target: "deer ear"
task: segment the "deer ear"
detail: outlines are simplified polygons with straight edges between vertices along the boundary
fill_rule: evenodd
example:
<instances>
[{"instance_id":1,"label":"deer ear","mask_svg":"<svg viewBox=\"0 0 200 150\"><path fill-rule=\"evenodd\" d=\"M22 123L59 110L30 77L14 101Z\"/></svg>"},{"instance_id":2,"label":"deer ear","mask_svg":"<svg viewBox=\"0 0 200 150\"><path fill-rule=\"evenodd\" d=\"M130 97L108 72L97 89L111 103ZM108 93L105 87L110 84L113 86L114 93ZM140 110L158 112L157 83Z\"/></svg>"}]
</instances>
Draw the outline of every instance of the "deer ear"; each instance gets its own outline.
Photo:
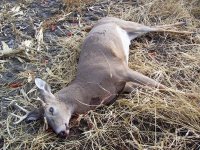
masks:
<instances>
[{"instance_id":1,"label":"deer ear","mask_svg":"<svg viewBox=\"0 0 200 150\"><path fill-rule=\"evenodd\" d=\"M49 85L43 80L39 78L35 78L35 83L38 88L44 93L51 93L51 89Z\"/></svg>"},{"instance_id":2,"label":"deer ear","mask_svg":"<svg viewBox=\"0 0 200 150\"><path fill-rule=\"evenodd\" d=\"M56 97L51 93L51 89L49 85L43 80L39 78L35 78L35 83L38 88L39 88L40 92L41 99L44 103L43 105L45 105L45 103L51 103L52 102L56 100Z\"/></svg>"}]
</instances>

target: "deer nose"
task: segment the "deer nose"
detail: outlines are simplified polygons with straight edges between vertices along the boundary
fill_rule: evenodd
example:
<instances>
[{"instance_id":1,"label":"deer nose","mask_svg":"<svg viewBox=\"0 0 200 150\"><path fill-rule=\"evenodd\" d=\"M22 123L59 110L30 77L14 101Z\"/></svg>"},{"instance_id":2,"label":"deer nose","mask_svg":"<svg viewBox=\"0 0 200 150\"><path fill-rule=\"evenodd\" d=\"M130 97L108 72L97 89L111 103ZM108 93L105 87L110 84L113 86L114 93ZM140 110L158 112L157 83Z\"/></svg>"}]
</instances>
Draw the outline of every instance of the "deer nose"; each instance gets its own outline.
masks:
<instances>
[{"instance_id":1,"label":"deer nose","mask_svg":"<svg viewBox=\"0 0 200 150\"><path fill-rule=\"evenodd\" d=\"M57 135L61 138L66 138L68 136L69 132L67 131L62 131Z\"/></svg>"}]
</instances>

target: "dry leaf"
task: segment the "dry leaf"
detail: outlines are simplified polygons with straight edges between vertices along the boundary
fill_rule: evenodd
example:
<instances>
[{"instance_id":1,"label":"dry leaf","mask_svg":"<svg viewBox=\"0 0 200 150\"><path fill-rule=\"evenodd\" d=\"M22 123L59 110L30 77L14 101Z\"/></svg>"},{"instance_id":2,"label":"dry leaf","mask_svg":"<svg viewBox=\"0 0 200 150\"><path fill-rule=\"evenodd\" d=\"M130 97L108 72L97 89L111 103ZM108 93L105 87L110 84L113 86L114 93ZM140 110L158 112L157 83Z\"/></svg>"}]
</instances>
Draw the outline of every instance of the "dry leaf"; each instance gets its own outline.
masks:
<instances>
[{"instance_id":1,"label":"dry leaf","mask_svg":"<svg viewBox=\"0 0 200 150\"><path fill-rule=\"evenodd\" d=\"M47 73L51 76L54 76L53 72L48 68L46 68Z\"/></svg>"},{"instance_id":2,"label":"dry leaf","mask_svg":"<svg viewBox=\"0 0 200 150\"><path fill-rule=\"evenodd\" d=\"M15 52L12 50L14 49L10 48L9 47L3 40L2 42L2 50L0 52L0 56L7 55Z\"/></svg>"},{"instance_id":3,"label":"dry leaf","mask_svg":"<svg viewBox=\"0 0 200 150\"><path fill-rule=\"evenodd\" d=\"M17 88L22 86L22 83L16 82L18 83L13 83L9 84L9 87L12 88Z\"/></svg>"},{"instance_id":4,"label":"dry leaf","mask_svg":"<svg viewBox=\"0 0 200 150\"><path fill-rule=\"evenodd\" d=\"M18 12L14 14L13 15L13 16L22 15L23 15L23 11L19 11L21 12Z\"/></svg>"},{"instance_id":5,"label":"dry leaf","mask_svg":"<svg viewBox=\"0 0 200 150\"><path fill-rule=\"evenodd\" d=\"M11 9L11 10L14 14L15 13L19 12L20 8L20 6L16 6Z\"/></svg>"},{"instance_id":6,"label":"dry leaf","mask_svg":"<svg viewBox=\"0 0 200 150\"><path fill-rule=\"evenodd\" d=\"M29 82L33 81L33 80L35 77L35 73L34 72L30 70L25 70L27 71L21 72L17 75L20 77L27 78L28 83Z\"/></svg>"},{"instance_id":7,"label":"dry leaf","mask_svg":"<svg viewBox=\"0 0 200 150\"><path fill-rule=\"evenodd\" d=\"M8 60L0 60L0 63L4 63L9 61Z\"/></svg>"},{"instance_id":8,"label":"dry leaf","mask_svg":"<svg viewBox=\"0 0 200 150\"><path fill-rule=\"evenodd\" d=\"M36 36L36 37L38 44L37 51L40 51L41 44L43 43L43 28L41 27Z\"/></svg>"},{"instance_id":9,"label":"dry leaf","mask_svg":"<svg viewBox=\"0 0 200 150\"><path fill-rule=\"evenodd\" d=\"M193 56L186 53L180 52L184 55L182 56L188 59L195 60L197 59L197 58Z\"/></svg>"},{"instance_id":10,"label":"dry leaf","mask_svg":"<svg viewBox=\"0 0 200 150\"><path fill-rule=\"evenodd\" d=\"M33 80L33 76L30 74L28 74L28 80L27 78L28 82L31 82Z\"/></svg>"},{"instance_id":11,"label":"dry leaf","mask_svg":"<svg viewBox=\"0 0 200 150\"><path fill-rule=\"evenodd\" d=\"M16 6L11 9L11 10L14 14L12 16L22 15L23 13L23 11L20 11L20 6Z\"/></svg>"},{"instance_id":12,"label":"dry leaf","mask_svg":"<svg viewBox=\"0 0 200 150\"><path fill-rule=\"evenodd\" d=\"M33 41L31 40L26 40L22 42L21 45L23 47L25 47L27 52L31 49L28 48L31 48L33 45Z\"/></svg>"},{"instance_id":13,"label":"dry leaf","mask_svg":"<svg viewBox=\"0 0 200 150\"><path fill-rule=\"evenodd\" d=\"M23 59L19 57L15 57L17 58L19 62L24 63L25 63L25 59L24 61Z\"/></svg>"}]
</instances>

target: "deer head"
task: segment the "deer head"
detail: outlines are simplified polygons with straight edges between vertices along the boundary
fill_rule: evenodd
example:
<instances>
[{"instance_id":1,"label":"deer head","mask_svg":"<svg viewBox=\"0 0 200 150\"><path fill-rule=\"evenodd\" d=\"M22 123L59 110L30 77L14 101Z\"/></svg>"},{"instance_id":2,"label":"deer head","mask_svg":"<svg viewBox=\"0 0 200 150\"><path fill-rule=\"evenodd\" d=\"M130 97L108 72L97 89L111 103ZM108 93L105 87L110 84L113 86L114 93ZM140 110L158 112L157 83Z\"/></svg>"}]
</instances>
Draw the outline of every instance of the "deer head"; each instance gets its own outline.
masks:
<instances>
[{"instance_id":1,"label":"deer head","mask_svg":"<svg viewBox=\"0 0 200 150\"><path fill-rule=\"evenodd\" d=\"M36 78L35 81L36 86L39 88L41 94L42 102L43 100L44 117L46 118L49 125L61 138L66 138L69 134L69 121L71 117L71 108L68 106L62 101L58 99L55 95L51 93L51 89L49 85L43 80L39 78Z\"/></svg>"}]
</instances>

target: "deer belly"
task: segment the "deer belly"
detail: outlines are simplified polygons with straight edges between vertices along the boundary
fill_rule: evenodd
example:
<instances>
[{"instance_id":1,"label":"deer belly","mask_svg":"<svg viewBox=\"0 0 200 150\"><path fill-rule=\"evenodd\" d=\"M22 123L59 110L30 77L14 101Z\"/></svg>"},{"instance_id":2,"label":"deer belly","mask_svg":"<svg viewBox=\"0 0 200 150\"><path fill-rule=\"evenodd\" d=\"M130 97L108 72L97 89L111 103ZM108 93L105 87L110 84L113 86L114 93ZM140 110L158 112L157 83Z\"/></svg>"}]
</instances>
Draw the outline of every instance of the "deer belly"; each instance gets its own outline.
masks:
<instances>
[{"instance_id":1,"label":"deer belly","mask_svg":"<svg viewBox=\"0 0 200 150\"><path fill-rule=\"evenodd\" d=\"M119 27L117 27L117 31L121 40L123 49L126 59L126 60L128 64L129 52L130 39L126 31L122 29Z\"/></svg>"}]
</instances>

